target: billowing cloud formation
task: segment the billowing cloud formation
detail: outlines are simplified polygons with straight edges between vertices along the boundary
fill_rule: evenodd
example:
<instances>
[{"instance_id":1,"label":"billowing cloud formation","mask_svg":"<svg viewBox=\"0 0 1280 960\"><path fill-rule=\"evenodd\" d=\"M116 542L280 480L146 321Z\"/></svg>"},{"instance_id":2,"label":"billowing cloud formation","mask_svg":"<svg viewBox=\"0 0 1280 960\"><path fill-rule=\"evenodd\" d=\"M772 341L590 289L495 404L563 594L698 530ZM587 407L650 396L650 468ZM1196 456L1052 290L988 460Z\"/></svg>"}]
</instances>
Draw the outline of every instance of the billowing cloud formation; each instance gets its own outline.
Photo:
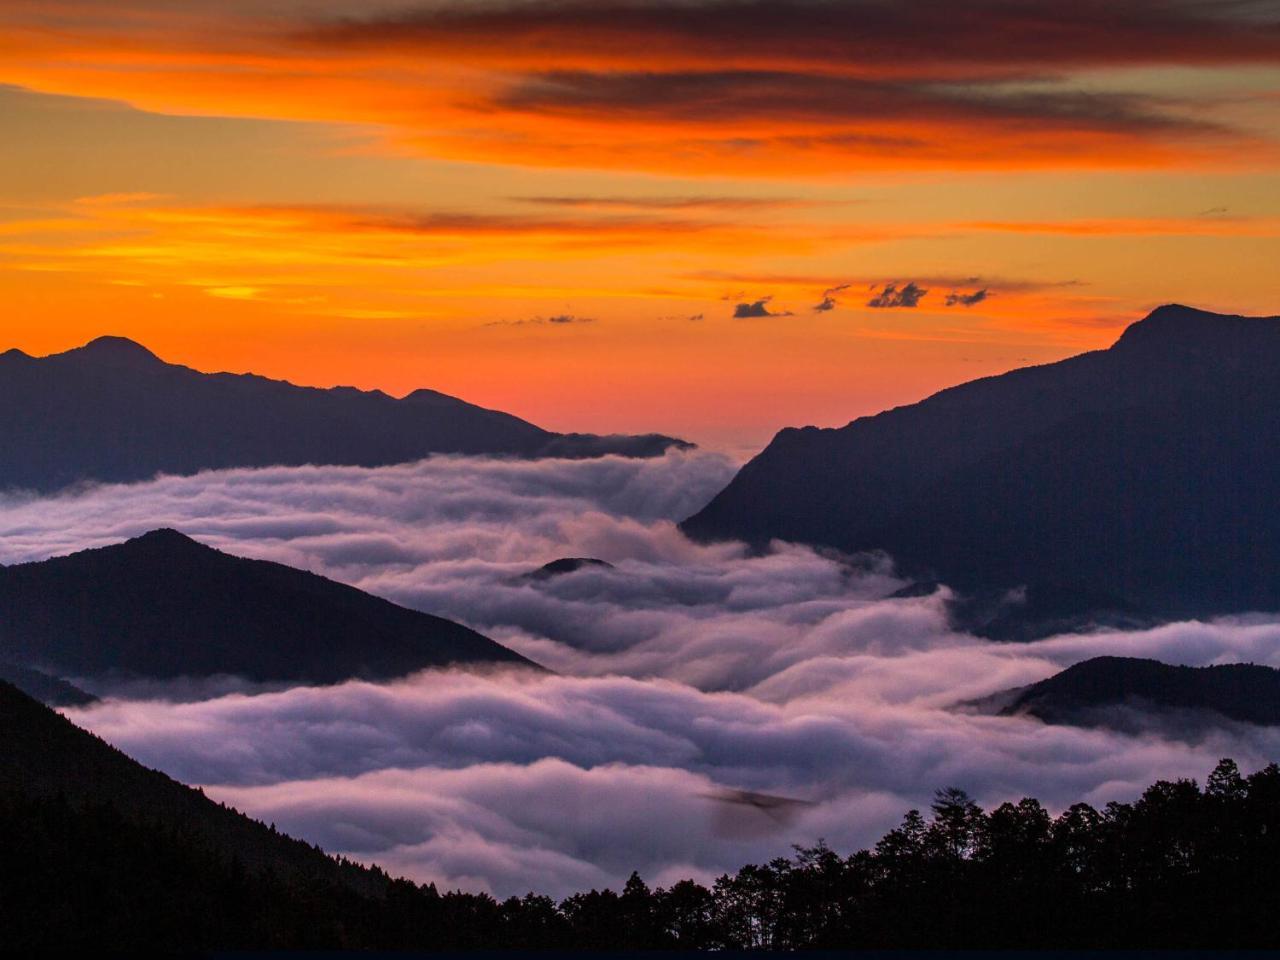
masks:
<instances>
[{"instance_id":1,"label":"billowing cloud formation","mask_svg":"<svg viewBox=\"0 0 1280 960\"><path fill-rule=\"evenodd\" d=\"M867 302L867 306L874 308L915 308L923 297L927 295L929 291L920 287L914 282L908 282L900 288L894 283L887 284L880 290Z\"/></svg>"},{"instance_id":2,"label":"billowing cloud formation","mask_svg":"<svg viewBox=\"0 0 1280 960\"><path fill-rule=\"evenodd\" d=\"M955 291L949 292L944 302L947 307L958 306L971 307L987 299L990 294L986 287L969 293L964 293Z\"/></svg>"},{"instance_id":3,"label":"billowing cloud formation","mask_svg":"<svg viewBox=\"0 0 1280 960\"><path fill-rule=\"evenodd\" d=\"M734 319L791 316L791 311L772 311L767 307L773 297L765 297L755 301L739 303L735 306L733 314Z\"/></svg>"},{"instance_id":4,"label":"billowing cloud formation","mask_svg":"<svg viewBox=\"0 0 1280 960\"><path fill-rule=\"evenodd\" d=\"M1259 617L1055 638L1028 645L996 645L950 631L943 616L943 596L883 599L900 585L883 557L839 557L781 543L759 556L733 544L706 546L688 542L671 522L699 507L731 474L735 464L712 453L678 453L653 461L504 462L451 457L374 470L323 467L228 471L0 504L0 561L15 562L113 541L155 526L174 525L217 547L309 568L417 607L465 620L554 668L559 676L431 672L392 683L270 690L230 687L123 694L72 716L138 758L309 840L419 878L509 894L534 886L552 893L621 882L634 867L655 883L714 874L824 837L841 849L868 842L944 784L964 786L986 804L1032 792L1054 806L1130 796L1156 776L1201 775L1223 754L1255 766L1276 755L1280 732L1241 727L1172 738L1064 728L949 709L957 702L1039 679L1103 651L1195 664L1248 660L1280 665L1280 622ZM809 800L784 825L746 808L726 819L722 797L737 789ZM520 575L559 556L594 556L613 563L534 582Z\"/></svg>"}]
</instances>

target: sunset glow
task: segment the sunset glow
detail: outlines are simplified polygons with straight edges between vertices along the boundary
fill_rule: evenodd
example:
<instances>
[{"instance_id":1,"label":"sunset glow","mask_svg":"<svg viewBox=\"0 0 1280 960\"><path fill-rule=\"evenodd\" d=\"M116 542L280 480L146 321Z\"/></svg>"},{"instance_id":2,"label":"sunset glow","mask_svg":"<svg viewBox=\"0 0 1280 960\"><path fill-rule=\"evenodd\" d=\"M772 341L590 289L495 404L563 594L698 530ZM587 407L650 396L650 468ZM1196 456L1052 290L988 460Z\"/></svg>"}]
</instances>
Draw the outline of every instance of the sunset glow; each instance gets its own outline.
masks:
<instances>
[{"instance_id":1,"label":"sunset glow","mask_svg":"<svg viewBox=\"0 0 1280 960\"><path fill-rule=\"evenodd\" d=\"M785 424L836 425L956 382L1109 344L1125 325L1161 302L1179 301L1227 312L1273 314L1280 302L1280 29L1270 3L1086 0L1062 7L981 0L958 9L939 0L616 2L210 2L0 0L0 346L44 355L110 332L138 339L164 358L206 370L248 370L305 384L349 384L401 394L424 385L558 429L667 432L714 446L750 452Z\"/></svg>"}]
</instances>

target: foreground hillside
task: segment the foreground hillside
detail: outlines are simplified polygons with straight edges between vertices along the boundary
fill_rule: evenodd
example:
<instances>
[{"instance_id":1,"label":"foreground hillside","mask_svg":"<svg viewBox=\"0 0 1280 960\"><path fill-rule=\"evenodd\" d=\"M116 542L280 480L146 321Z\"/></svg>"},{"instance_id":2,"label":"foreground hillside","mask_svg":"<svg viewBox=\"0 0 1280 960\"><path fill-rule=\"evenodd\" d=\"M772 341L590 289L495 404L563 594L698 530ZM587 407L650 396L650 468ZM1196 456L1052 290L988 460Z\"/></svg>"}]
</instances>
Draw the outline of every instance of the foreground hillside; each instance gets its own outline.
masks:
<instances>
[{"instance_id":1,"label":"foreground hillside","mask_svg":"<svg viewBox=\"0 0 1280 960\"><path fill-rule=\"evenodd\" d=\"M1167 305L1129 327L1112 348L964 384L915 404L857 420L840 429L784 429L709 505L682 525L700 539L739 538L760 545L777 538L853 551L885 550L911 578L942 581L967 595L956 611L963 625L1000 638L1022 639L1095 622L1125 624L1253 610L1280 610L1280 396L1280 319L1242 318Z\"/></svg>"},{"instance_id":2,"label":"foreground hillside","mask_svg":"<svg viewBox=\"0 0 1280 960\"><path fill-rule=\"evenodd\" d=\"M822 846L721 877L709 888L688 880L653 891L635 874L620 893L594 890L560 902L534 894L500 903L489 896L441 892L333 859L144 768L7 685L0 683L0 846L7 868L0 872L0 944L21 953L56 949L135 952L226 949L633 949L1274 947L1280 892L1271 880L1280 866L1280 768L1273 765L1246 777L1224 760L1201 789L1192 781L1157 782L1134 803L1111 803L1102 812L1080 803L1056 817L1029 798L984 812L959 790L940 791L928 820L914 811L871 849L844 856Z\"/></svg>"},{"instance_id":3,"label":"foreground hillside","mask_svg":"<svg viewBox=\"0 0 1280 960\"><path fill-rule=\"evenodd\" d=\"M173 530L157 530L123 543L43 561L0 568L0 607L5 613L0 635L0 658L64 678L115 675L164 679L232 675L259 682L336 682L355 677L389 678L450 664L500 664L532 666L526 659L478 633L452 621L411 610L332 580L276 563L235 557L201 544Z\"/></svg>"},{"instance_id":4,"label":"foreground hillside","mask_svg":"<svg viewBox=\"0 0 1280 960\"><path fill-rule=\"evenodd\" d=\"M399 400L379 391L307 388L250 374L209 374L162 361L136 342L105 336L79 348L46 357L33 357L15 349L0 354L0 486L49 492L81 481L125 482L146 479L158 473L188 474L207 469L277 465L326 464L376 466L417 460L434 453L484 454L529 457L655 456L688 443L663 436L603 436L553 433L506 413L485 409L431 390L418 390Z\"/></svg>"},{"instance_id":5,"label":"foreground hillside","mask_svg":"<svg viewBox=\"0 0 1280 960\"><path fill-rule=\"evenodd\" d=\"M163 847L170 842L211 849L253 871L270 871L290 879L331 881L349 884L366 891L380 890L387 878L365 869L333 860L308 844L287 837L220 804L154 770L150 770L7 683L0 681L0 803L26 805L32 815L61 806L71 815L84 810L110 810L110 817Z\"/></svg>"}]
</instances>

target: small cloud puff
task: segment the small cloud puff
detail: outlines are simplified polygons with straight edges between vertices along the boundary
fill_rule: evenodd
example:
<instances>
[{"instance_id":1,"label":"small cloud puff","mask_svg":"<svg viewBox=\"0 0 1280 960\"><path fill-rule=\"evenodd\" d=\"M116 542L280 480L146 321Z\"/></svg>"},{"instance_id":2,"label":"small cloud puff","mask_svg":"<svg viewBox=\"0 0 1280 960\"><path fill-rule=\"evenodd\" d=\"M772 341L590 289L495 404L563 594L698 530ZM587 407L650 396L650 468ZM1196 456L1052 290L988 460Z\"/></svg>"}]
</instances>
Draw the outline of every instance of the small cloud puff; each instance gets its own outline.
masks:
<instances>
[{"instance_id":1,"label":"small cloud puff","mask_svg":"<svg viewBox=\"0 0 1280 960\"><path fill-rule=\"evenodd\" d=\"M735 319L792 316L792 311L771 311L768 306L772 299L771 295L752 302L737 303L732 314Z\"/></svg>"},{"instance_id":2,"label":"small cloud puff","mask_svg":"<svg viewBox=\"0 0 1280 960\"><path fill-rule=\"evenodd\" d=\"M888 283L867 302L867 307L878 308L915 308L924 297L928 294L929 290L919 287L915 282L908 282L900 288L894 283Z\"/></svg>"},{"instance_id":3,"label":"small cloud puff","mask_svg":"<svg viewBox=\"0 0 1280 960\"><path fill-rule=\"evenodd\" d=\"M970 293L964 293L953 291L948 294L945 301L945 306L949 307L958 306L971 307L989 298L990 292L986 287Z\"/></svg>"}]
</instances>

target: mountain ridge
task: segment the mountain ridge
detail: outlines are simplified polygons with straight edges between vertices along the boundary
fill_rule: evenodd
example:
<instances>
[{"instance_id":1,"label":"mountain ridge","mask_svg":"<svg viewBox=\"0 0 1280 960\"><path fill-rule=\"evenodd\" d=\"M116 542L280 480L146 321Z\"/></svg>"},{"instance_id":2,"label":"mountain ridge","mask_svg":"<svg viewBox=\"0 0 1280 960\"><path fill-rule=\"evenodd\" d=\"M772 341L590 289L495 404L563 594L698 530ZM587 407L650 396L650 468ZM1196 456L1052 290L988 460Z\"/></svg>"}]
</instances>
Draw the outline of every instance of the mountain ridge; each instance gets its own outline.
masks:
<instances>
[{"instance_id":1,"label":"mountain ridge","mask_svg":"<svg viewBox=\"0 0 1280 960\"><path fill-rule=\"evenodd\" d=\"M1280 319L1218 315L1170 304L1130 326L1112 347L949 387L920 401L852 421L842 428L785 428L706 507L680 525L695 540L740 539L761 548L774 538L853 551L884 550L912 580L941 580L978 601L958 625L1001 638L1022 639L1095 623L1128 623L1280 607L1280 577L1269 573L1271 558L1280 564L1280 524L1265 505L1280 494L1280 486L1254 464L1280 464ZM1197 582L1198 566L1210 568L1213 577Z\"/></svg>"},{"instance_id":2,"label":"mountain ridge","mask_svg":"<svg viewBox=\"0 0 1280 960\"><path fill-rule=\"evenodd\" d=\"M314 464L373 467L414 461L433 454L469 454L531 458L549 456L581 459L608 455L651 457L693 445L661 434L607 436L552 432L505 412L485 408L424 387L397 399L382 391L342 386L328 388L304 386L251 373L208 373L164 361L146 347L127 338L107 335L66 351L36 358L14 348L0 356L0 488L51 492L83 481L132 482L162 474L188 475L206 469Z\"/></svg>"}]
</instances>

